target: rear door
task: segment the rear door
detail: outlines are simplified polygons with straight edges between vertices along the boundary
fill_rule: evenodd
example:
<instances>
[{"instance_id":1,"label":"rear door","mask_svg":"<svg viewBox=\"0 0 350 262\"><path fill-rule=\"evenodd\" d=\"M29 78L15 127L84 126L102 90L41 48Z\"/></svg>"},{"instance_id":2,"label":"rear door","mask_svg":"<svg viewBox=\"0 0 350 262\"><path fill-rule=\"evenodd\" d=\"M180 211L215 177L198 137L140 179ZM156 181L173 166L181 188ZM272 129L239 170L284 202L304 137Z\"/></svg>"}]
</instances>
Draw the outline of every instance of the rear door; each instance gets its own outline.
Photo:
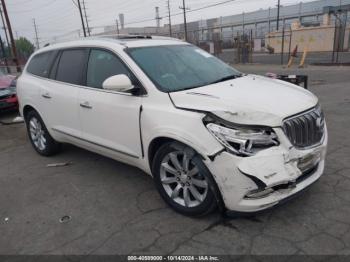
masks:
<instances>
[{"instance_id":1,"label":"rear door","mask_svg":"<svg viewBox=\"0 0 350 262\"><path fill-rule=\"evenodd\" d=\"M127 157L138 158L141 154L141 148L139 120L141 105L141 97L127 93L123 93L102 89L102 83L110 76L121 74L125 74L129 76L135 85L139 84L134 76L121 59L111 52L103 49L91 49L88 61L86 77L86 88L81 88L79 97L81 125L84 139L91 142L100 149L102 148L117 155L117 157Z\"/></svg>"},{"instance_id":2,"label":"rear door","mask_svg":"<svg viewBox=\"0 0 350 262\"><path fill-rule=\"evenodd\" d=\"M88 53L88 49L82 48L61 50L56 59L51 70L50 77L53 81L46 81L49 83L41 88L41 97L45 105L45 113L50 124L52 130L59 133L79 138L81 135L81 131L78 107L78 96L80 87L84 81L83 78Z\"/></svg>"}]
</instances>

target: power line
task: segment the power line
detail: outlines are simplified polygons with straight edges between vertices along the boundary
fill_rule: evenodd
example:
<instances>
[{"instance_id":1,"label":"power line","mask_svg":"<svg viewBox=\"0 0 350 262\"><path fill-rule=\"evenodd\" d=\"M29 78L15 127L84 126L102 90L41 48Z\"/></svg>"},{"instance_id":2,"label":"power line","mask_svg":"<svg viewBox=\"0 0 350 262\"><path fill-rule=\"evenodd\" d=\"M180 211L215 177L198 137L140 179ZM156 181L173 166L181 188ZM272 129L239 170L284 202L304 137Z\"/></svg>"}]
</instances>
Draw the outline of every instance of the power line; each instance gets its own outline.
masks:
<instances>
[{"instance_id":1,"label":"power line","mask_svg":"<svg viewBox=\"0 0 350 262\"><path fill-rule=\"evenodd\" d=\"M194 12L205 9L221 5L226 4L230 2L237 1L235 0L227 0L229 1L220 2L204 6L194 9L188 10L186 13ZM124 24L126 25L130 25L137 24L141 23L154 21L154 18L150 18L152 19L146 19L138 20L126 23ZM183 14L183 12L178 12L180 13L171 14L170 16L173 17L178 16ZM102 26L95 26L91 28L103 28L106 26L104 25ZM169 16L164 16L168 18Z\"/></svg>"},{"instance_id":2,"label":"power line","mask_svg":"<svg viewBox=\"0 0 350 262\"><path fill-rule=\"evenodd\" d=\"M73 0L71 0L76 7L79 8L77 3Z\"/></svg>"}]
</instances>

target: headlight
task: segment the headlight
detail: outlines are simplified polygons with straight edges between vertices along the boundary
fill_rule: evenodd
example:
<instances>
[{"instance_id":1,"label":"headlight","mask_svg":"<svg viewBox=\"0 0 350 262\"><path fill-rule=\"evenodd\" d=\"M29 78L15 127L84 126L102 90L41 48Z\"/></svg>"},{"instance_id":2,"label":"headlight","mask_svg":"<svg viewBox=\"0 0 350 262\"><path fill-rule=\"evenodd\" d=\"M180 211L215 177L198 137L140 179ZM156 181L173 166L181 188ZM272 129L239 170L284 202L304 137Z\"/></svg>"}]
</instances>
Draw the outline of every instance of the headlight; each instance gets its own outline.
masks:
<instances>
[{"instance_id":1,"label":"headlight","mask_svg":"<svg viewBox=\"0 0 350 262\"><path fill-rule=\"evenodd\" d=\"M266 128L232 127L227 127L218 123L207 123L206 126L210 133L228 150L232 153L242 156L251 156L255 154L259 151L273 146L279 145L278 141L277 136L272 129Z\"/></svg>"}]
</instances>

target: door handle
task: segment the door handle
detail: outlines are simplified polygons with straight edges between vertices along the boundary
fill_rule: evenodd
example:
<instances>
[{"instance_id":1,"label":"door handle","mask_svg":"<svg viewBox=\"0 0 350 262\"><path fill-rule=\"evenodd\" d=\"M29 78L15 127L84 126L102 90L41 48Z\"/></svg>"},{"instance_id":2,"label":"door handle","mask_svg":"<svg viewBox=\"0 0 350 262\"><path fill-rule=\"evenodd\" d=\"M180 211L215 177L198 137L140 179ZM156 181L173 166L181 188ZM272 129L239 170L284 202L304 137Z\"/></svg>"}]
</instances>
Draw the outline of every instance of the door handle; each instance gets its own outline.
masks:
<instances>
[{"instance_id":1,"label":"door handle","mask_svg":"<svg viewBox=\"0 0 350 262\"><path fill-rule=\"evenodd\" d=\"M42 95L43 98L51 99L52 98L48 92L43 94Z\"/></svg>"},{"instance_id":2,"label":"door handle","mask_svg":"<svg viewBox=\"0 0 350 262\"><path fill-rule=\"evenodd\" d=\"M92 109L92 106L88 103L90 102L85 101L87 102L80 103L80 105L82 108L91 109Z\"/></svg>"}]
</instances>

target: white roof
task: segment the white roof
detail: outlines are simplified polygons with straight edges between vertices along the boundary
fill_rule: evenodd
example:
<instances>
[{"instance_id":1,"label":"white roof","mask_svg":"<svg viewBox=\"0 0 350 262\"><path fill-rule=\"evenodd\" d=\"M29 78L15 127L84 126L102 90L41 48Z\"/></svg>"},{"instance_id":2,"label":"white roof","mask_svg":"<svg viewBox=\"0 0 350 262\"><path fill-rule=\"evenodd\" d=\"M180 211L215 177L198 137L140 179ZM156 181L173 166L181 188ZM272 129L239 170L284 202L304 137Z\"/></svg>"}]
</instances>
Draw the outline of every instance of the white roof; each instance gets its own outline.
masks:
<instances>
[{"instance_id":1,"label":"white roof","mask_svg":"<svg viewBox=\"0 0 350 262\"><path fill-rule=\"evenodd\" d=\"M153 37L152 35L152 39L145 38L143 39L134 38L126 39L119 39L111 37L90 37L77 40L64 42L50 45L39 50L38 49L38 53L52 50L64 48L68 48L90 46L88 47L95 46L102 47L119 48L123 49L127 47L128 48L143 47L157 46L168 45L189 45L189 43L176 39L172 38L162 37Z\"/></svg>"}]
</instances>

